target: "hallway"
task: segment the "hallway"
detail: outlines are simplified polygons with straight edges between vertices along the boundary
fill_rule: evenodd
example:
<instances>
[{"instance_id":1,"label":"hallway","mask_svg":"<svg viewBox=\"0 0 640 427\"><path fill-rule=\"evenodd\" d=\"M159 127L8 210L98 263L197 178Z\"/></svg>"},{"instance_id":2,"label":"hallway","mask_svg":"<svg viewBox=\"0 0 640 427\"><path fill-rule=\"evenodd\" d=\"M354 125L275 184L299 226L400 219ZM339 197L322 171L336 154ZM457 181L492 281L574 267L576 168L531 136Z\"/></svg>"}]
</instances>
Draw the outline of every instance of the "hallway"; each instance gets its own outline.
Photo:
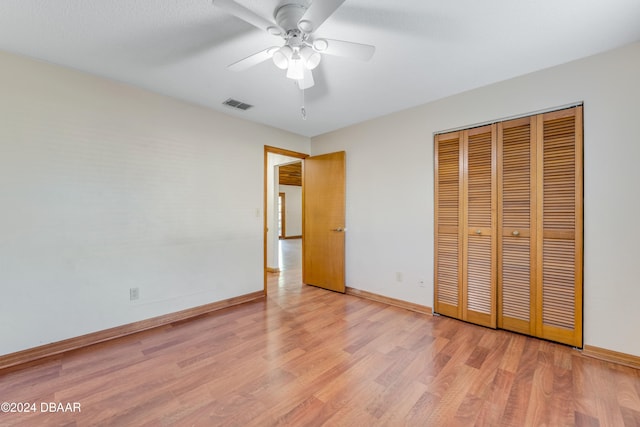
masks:
<instances>
[{"instance_id":1,"label":"hallway","mask_svg":"<svg viewBox=\"0 0 640 427\"><path fill-rule=\"evenodd\" d=\"M279 266L280 270L284 270L301 269L302 261L302 238L297 238L293 239L279 239Z\"/></svg>"}]
</instances>

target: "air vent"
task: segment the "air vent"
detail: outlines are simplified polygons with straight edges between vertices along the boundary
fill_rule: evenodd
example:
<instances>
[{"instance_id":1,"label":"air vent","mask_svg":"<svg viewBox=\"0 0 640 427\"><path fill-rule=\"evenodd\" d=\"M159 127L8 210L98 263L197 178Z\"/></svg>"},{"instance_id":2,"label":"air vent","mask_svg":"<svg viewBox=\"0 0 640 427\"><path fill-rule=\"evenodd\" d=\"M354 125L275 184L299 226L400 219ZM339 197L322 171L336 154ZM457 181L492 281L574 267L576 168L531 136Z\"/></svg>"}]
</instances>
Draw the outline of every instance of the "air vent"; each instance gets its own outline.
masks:
<instances>
[{"instance_id":1,"label":"air vent","mask_svg":"<svg viewBox=\"0 0 640 427\"><path fill-rule=\"evenodd\" d=\"M254 106L249 104L230 98L223 102L223 105L225 105L238 109L245 111L253 107Z\"/></svg>"}]
</instances>

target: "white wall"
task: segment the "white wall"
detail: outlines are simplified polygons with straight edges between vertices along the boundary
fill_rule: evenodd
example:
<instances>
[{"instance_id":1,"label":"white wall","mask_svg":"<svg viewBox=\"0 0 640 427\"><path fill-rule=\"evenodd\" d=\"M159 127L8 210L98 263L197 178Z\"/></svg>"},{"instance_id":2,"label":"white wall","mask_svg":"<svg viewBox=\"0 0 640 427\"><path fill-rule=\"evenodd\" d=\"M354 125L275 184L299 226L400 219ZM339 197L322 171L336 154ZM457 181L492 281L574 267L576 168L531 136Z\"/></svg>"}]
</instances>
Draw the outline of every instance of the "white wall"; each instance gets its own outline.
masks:
<instances>
[{"instance_id":1,"label":"white wall","mask_svg":"<svg viewBox=\"0 0 640 427\"><path fill-rule=\"evenodd\" d=\"M584 100L584 208L584 344L640 356L640 341L637 328L640 323L638 272L640 229L636 224L640 214L640 198L637 186L640 181L640 141L637 124L640 113L640 42L613 51L488 86L317 137L312 139L312 155L341 150L347 150L347 285L356 288L433 307L433 132L536 111ZM403 282L396 281L396 272L403 272ZM423 278L427 282L424 288L418 284Z\"/></svg>"},{"instance_id":2,"label":"white wall","mask_svg":"<svg viewBox=\"0 0 640 427\"><path fill-rule=\"evenodd\" d=\"M286 222L285 227L286 237L297 236L302 236L302 186L284 185L279 185L279 191L285 193L285 204Z\"/></svg>"},{"instance_id":3,"label":"white wall","mask_svg":"<svg viewBox=\"0 0 640 427\"><path fill-rule=\"evenodd\" d=\"M0 52L0 289L0 355L252 292L263 290L263 145L269 145L308 153L310 139L225 115L94 76ZM140 301L129 302L130 287L140 288Z\"/></svg>"}]
</instances>

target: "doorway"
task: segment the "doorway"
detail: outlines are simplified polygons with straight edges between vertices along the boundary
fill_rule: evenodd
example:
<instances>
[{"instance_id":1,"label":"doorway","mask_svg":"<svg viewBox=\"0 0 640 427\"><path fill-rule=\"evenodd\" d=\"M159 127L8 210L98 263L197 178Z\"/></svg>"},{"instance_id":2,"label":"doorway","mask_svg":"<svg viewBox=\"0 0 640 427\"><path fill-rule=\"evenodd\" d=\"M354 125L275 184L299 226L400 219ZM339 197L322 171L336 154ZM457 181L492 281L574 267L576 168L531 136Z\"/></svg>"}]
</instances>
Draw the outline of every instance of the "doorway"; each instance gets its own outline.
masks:
<instances>
[{"instance_id":1,"label":"doorway","mask_svg":"<svg viewBox=\"0 0 640 427\"><path fill-rule=\"evenodd\" d=\"M288 240L287 237L302 237L302 230L296 230L295 221L290 227L284 224L280 225L281 213L279 200L280 190L279 181L277 172L281 166L300 162L307 158L308 154L273 147L265 146L264 157L264 260L264 292L267 293L268 275L273 275L280 272L285 256L288 263L301 257L301 248L300 239ZM288 275L296 273L296 280L300 282L302 278L301 269L288 271ZM293 208L295 203L292 197L288 197L286 203L289 208ZM284 238L280 239L281 230ZM300 193L302 188L300 184Z\"/></svg>"},{"instance_id":2,"label":"doorway","mask_svg":"<svg viewBox=\"0 0 640 427\"><path fill-rule=\"evenodd\" d=\"M340 293L346 293L345 274L345 243L346 183L345 179L346 161L346 153L343 151L311 156L301 153L265 146L264 165L264 286L264 293L268 292L266 275L270 272L279 272L277 260L278 254L277 246L280 241L278 237L277 210L277 195L279 191L276 187L274 178L280 161L304 159L301 170L302 210L302 265L300 282Z\"/></svg>"}]
</instances>

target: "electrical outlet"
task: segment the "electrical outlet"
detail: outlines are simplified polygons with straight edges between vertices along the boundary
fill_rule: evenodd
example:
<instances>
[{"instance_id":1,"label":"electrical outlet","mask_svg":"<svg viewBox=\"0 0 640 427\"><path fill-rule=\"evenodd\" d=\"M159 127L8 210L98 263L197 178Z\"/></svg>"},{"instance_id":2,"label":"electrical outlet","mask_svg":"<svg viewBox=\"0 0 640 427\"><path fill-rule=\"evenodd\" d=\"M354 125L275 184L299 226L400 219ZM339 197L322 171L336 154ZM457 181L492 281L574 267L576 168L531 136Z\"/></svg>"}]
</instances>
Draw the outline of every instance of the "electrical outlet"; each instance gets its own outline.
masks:
<instances>
[{"instance_id":1,"label":"electrical outlet","mask_svg":"<svg viewBox=\"0 0 640 427\"><path fill-rule=\"evenodd\" d=\"M139 288L135 287L137 288L130 288L130 301L138 300L140 296L139 293Z\"/></svg>"}]
</instances>

